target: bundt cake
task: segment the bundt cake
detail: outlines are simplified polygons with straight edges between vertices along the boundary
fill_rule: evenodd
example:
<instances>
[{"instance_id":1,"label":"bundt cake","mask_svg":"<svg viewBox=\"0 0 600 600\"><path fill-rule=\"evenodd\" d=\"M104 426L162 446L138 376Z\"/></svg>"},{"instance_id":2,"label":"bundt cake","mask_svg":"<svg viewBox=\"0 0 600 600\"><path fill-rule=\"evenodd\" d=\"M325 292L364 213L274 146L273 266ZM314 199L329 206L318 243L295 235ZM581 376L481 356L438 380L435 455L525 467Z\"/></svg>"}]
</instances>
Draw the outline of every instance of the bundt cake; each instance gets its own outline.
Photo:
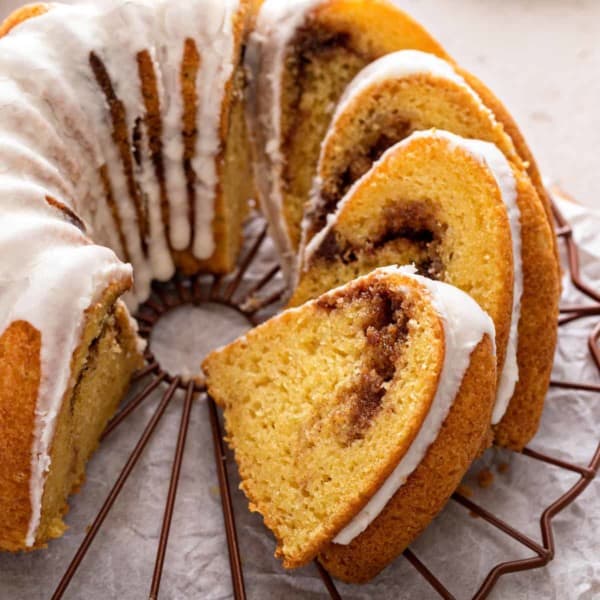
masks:
<instances>
[{"instance_id":1,"label":"bundt cake","mask_svg":"<svg viewBox=\"0 0 600 600\"><path fill-rule=\"evenodd\" d=\"M449 285L413 275L413 271L390 267L375 271L297 308L285 311L232 344L209 355L204 364L210 394L223 409L228 439L239 467L243 488L253 511L259 512L277 539L277 554L288 569L300 566L317 556L333 575L350 582L363 582L375 576L425 528L449 498L487 437L495 390L494 326L491 320L468 295Z\"/></svg>"},{"instance_id":2,"label":"bundt cake","mask_svg":"<svg viewBox=\"0 0 600 600\"><path fill-rule=\"evenodd\" d=\"M0 549L15 551L39 547L62 533L67 495L81 483L85 463L126 389L132 372L143 363L135 327L119 297L134 285L127 302L132 307L149 297L151 280L168 280L176 270L225 273L234 267L241 242L241 226L252 189L243 106L244 76L239 62L250 11L249 0L206 0L187 2L164 0L109 0L68 6L55 3L30 6L14 13L3 25L0 43L0 177L0 255L0 432Z\"/></svg>"},{"instance_id":3,"label":"bundt cake","mask_svg":"<svg viewBox=\"0 0 600 600\"><path fill-rule=\"evenodd\" d=\"M351 582L370 578L409 543L441 507L488 436L497 375L501 384L494 416L496 442L519 449L535 431L547 385L556 332L557 268L547 199L533 159L514 121L487 88L453 63L435 40L400 10L381 0L85 0L73 6L56 3L30 5L12 14L0 27L0 458L0 550L32 550L63 534L67 495L83 481L86 462L144 356L130 312L149 297L153 280L167 281L177 272L226 274L235 267L242 242L242 224L255 189L290 283L297 267L303 213L318 166L320 185L306 214L301 276L292 303L300 305L206 361L212 393L224 407L247 493L277 535L286 565L294 567L317 555L331 572ZM399 59L398 54L362 72L373 60L403 50L429 66L382 80L378 69ZM372 125L349 121L369 107L385 120L386 135L371 147ZM378 267L411 262L428 280L389 268L315 298ZM268 491L275 478L298 508L297 513ZM433 126L487 141L467 141L448 133L410 133ZM254 461L271 446L281 449L280 462ZM389 107L370 96L372 72ZM252 384L265 390L265 397L240 397ZM411 108L410 125L392 117ZM322 202L333 186L335 199L321 212ZM352 144L368 152L348 158ZM434 279L456 285L476 300Z\"/></svg>"},{"instance_id":4,"label":"bundt cake","mask_svg":"<svg viewBox=\"0 0 600 600\"><path fill-rule=\"evenodd\" d=\"M265 0L259 12L256 27L250 37L246 54L246 63L250 76L248 95L248 116L255 157L255 177L260 203L271 224L271 233L282 257L282 265L290 283L294 280L297 250L301 237L301 222L315 172L321 146L337 104L351 80L365 67L382 56L405 49L419 50L451 61L446 52L423 28L387 0ZM512 140L544 204L551 228L553 222L548 198L534 159L518 128L505 108L485 86L474 77L455 66L456 70L494 114ZM505 138L503 151L510 145Z\"/></svg>"},{"instance_id":5,"label":"bundt cake","mask_svg":"<svg viewBox=\"0 0 600 600\"><path fill-rule=\"evenodd\" d=\"M495 321L498 351L498 393L493 418L499 444L521 450L537 430L552 367L556 336L559 287L558 274L551 242L552 236L544 211L526 173L511 165L496 146L487 142L465 139L444 131L427 131L416 133L388 149L366 174L357 180L326 220L327 225L307 244L299 281L291 305L297 305L378 266L413 262L423 275L455 285L472 296ZM340 154L352 147L358 152L362 152L361 137L350 142L330 146ZM321 189L335 189L340 180L334 168L331 179L321 181ZM382 102L392 110L385 97Z\"/></svg>"}]
</instances>

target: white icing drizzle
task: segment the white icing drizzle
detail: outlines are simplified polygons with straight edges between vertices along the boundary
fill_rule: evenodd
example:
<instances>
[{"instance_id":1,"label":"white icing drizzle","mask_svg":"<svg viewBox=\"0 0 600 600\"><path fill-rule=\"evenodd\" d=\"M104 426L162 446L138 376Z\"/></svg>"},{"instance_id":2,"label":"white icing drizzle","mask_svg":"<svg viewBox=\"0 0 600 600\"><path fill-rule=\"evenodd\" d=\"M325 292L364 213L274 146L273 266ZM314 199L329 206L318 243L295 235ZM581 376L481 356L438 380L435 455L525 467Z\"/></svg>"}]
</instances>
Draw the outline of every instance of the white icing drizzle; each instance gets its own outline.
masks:
<instances>
[{"instance_id":1,"label":"white icing drizzle","mask_svg":"<svg viewBox=\"0 0 600 600\"><path fill-rule=\"evenodd\" d=\"M3 50L0 54L0 73L10 74L12 82L20 88L20 93L24 93L35 106L35 110L47 120L45 127L53 126L60 138L68 141L70 148L77 148L70 158L78 163L79 176L73 184L76 190L71 197L78 200L80 215L86 221L96 240L115 249L122 254L112 219L103 203L98 204L97 200L103 193L97 171L103 162L98 144L91 134L93 130L86 112L82 111L81 100L60 70L60 49L44 42L43 36L33 29L19 26L19 42L10 43L12 38L5 38L2 43ZM27 145L31 152L50 159L54 158L37 145L48 137L44 134L34 140L35 148L29 138ZM3 123L1 127L3 135L9 132ZM55 163L62 165L62 160Z\"/></svg>"},{"instance_id":2,"label":"white icing drizzle","mask_svg":"<svg viewBox=\"0 0 600 600\"><path fill-rule=\"evenodd\" d=\"M493 117L492 113L483 103L476 93L454 69L448 62L432 54L417 50L402 50L384 56L365 67L348 86L338 105L334 116L333 125L355 100L370 88L391 79L401 79L417 75L428 75L438 79L449 81L465 89L479 105L483 109Z\"/></svg>"},{"instance_id":3,"label":"white icing drizzle","mask_svg":"<svg viewBox=\"0 0 600 600\"><path fill-rule=\"evenodd\" d=\"M164 105L162 106L164 131L171 133L163 139L163 157L165 168L165 176L168 182L169 196L170 242L174 249L183 250L190 246L191 240L191 225L188 218L187 185L182 160L184 153L183 137L177 133L183 124L184 108L183 104L180 67L184 52L186 35L181 35L183 29L191 27L191 21L181 22L178 17L178 11L174 9L173 3L160 2L157 9L161 14L158 20L156 32L157 59L161 68L160 72L162 88L165 92ZM195 3L189 2L182 5L189 11ZM190 17L186 10L186 17Z\"/></svg>"},{"instance_id":4,"label":"white icing drizzle","mask_svg":"<svg viewBox=\"0 0 600 600\"><path fill-rule=\"evenodd\" d=\"M52 197L68 198L72 202L77 196L70 181L64 177L57 167L42 154L32 148L16 136L8 134L0 138L0 174L5 175L9 174L15 177L31 175L34 180L42 183L48 194ZM2 92L2 87L0 83L0 96Z\"/></svg>"},{"instance_id":5,"label":"white icing drizzle","mask_svg":"<svg viewBox=\"0 0 600 600\"><path fill-rule=\"evenodd\" d=\"M138 301L149 293L151 276L150 269L142 252L140 236L134 208L130 200L121 158L112 138L112 124L105 97L96 80L90 66L89 57L91 52L95 52L105 63L115 83L111 62L127 72L127 63L136 61L131 42L111 61L108 39L109 35L115 35L121 17L117 9L118 3L109 1L105 5L83 4L74 6L54 5L48 13L22 23L15 32L0 41L0 48L10 47L12 53L23 53L29 40L37 41L31 60L37 59L38 53L48 52L55 62L51 67L46 59L41 65L50 67L52 81L64 80L62 87L75 91L75 103L66 102L52 96L48 97L52 103L42 114L60 131L64 131L64 125L58 126L55 122L63 119L54 115L63 115L75 105L87 114L85 125L88 129L88 137L96 140L99 156L98 166L106 164L128 251L136 273L135 295ZM128 84L132 90L138 83L137 77ZM97 204L104 204L104 192L98 191L102 200ZM112 217L108 228L116 229ZM77 147L72 144L72 155L77 153ZM48 80L39 91L43 94ZM32 72L39 74L40 66ZM88 174L88 181L94 177ZM126 99L122 100L127 107Z\"/></svg>"},{"instance_id":6,"label":"white icing drizzle","mask_svg":"<svg viewBox=\"0 0 600 600\"><path fill-rule=\"evenodd\" d=\"M246 103L248 125L254 148L254 160L255 179L262 211L268 219L271 234L281 258L282 270L288 282L294 279L297 259L284 217L282 187L283 157L281 152L282 86L287 49L297 30L306 20L311 11L324 0L266 0L260 10L255 28L249 39L246 51L245 62L249 77Z\"/></svg>"},{"instance_id":7,"label":"white icing drizzle","mask_svg":"<svg viewBox=\"0 0 600 600\"><path fill-rule=\"evenodd\" d=\"M497 183L502 201L506 208L511 232L514 268L514 286L511 322L505 360L498 386L497 397L491 424L497 425L505 414L519 378L519 371L517 359L518 341L518 329L521 312L521 301L523 293L522 246L521 231L521 215L517 200L517 186L512 169L505 156L494 144L478 140L466 139L451 133L439 130L428 130L414 133L385 152L379 160L375 162L371 170L354 183L335 211L327 216L327 225L307 244L304 257L306 266L329 232L333 229L342 209L355 192L379 165L387 160L398 148L407 146L419 139L443 139L453 148L461 149L471 155L489 170Z\"/></svg>"},{"instance_id":8,"label":"white icing drizzle","mask_svg":"<svg viewBox=\"0 0 600 600\"><path fill-rule=\"evenodd\" d=\"M233 22L235 14L238 9L238 0L204 0L202 14L197 23L203 28L199 33L202 47L211 48L211 53L203 54L202 67L197 83L197 91L200 102L196 154L192 162L199 184L196 191L195 234L193 249L195 256L200 259L209 259L216 248L212 229L215 212L215 200L218 177L216 158L221 150L221 140L220 127L226 87L231 81L234 74L234 43Z\"/></svg>"},{"instance_id":9,"label":"white icing drizzle","mask_svg":"<svg viewBox=\"0 0 600 600\"><path fill-rule=\"evenodd\" d=\"M73 137L74 124L83 123L79 130L89 132L84 141L98 146L98 159L91 162L96 167L106 164L127 247L136 275L134 305L149 295L151 279L166 280L174 274L174 268L162 222L159 186L151 160L147 131L142 126L141 165L134 164L135 183L146 206L149 229L148 256L143 251L138 220L120 153L112 138L112 124L106 100L89 66L89 53L94 52L106 67L118 99L125 107L129 143L137 122L143 120L145 113L136 54L148 49L159 84L158 89L163 121L163 156L169 203L171 242L176 250L191 248L197 259L208 259L215 250L213 227L218 178L217 162L221 147L221 121L225 91L233 75L234 41L233 20L239 8L239 0L204 0L178 4L165 0L109 0L103 3L86 3L75 6L53 5L49 13L18 25L18 35L8 36L2 43L10 48L17 61L27 61L28 69L7 68L4 72L22 72L30 88L41 96L48 82L46 78L35 77L43 68L59 85L54 89L67 91L67 103L56 93L50 95L51 109L43 113L63 135L68 130ZM194 40L202 58L196 85L198 101L196 152L191 165L196 175L195 238L191 239L192 225L189 221L187 187L183 162L183 139L181 128L184 111L180 74L186 39ZM102 202L94 202L104 209L99 221L103 234L102 241L119 250L112 216ZM90 174L89 169L82 181L95 180L94 194L96 198L104 196L97 174ZM55 117L47 114L57 110L60 119L74 114L69 123L54 123ZM27 60L22 58L24 47L32 47ZM71 103L70 90L77 90L76 101ZM84 210L85 219L96 223L95 214L90 218ZM60 48L52 43L61 39Z\"/></svg>"},{"instance_id":10,"label":"white icing drizzle","mask_svg":"<svg viewBox=\"0 0 600 600\"><path fill-rule=\"evenodd\" d=\"M70 383L70 361L80 342L87 309L98 300L112 282L132 283L132 267L121 262L128 254L135 272L134 294L127 299L132 308L148 297L152 279L167 280L175 273L168 241L177 249L191 248L199 260L210 257L216 248L212 228L217 188L217 163L221 149L221 121L225 91L233 75L234 23L240 0L195 0L179 4L168 0L106 0L69 6L53 3L47 13L21 23L0 42L0 104L0 252L0 336L17 320L27 321L42 334L41 383L38 393L33 436L30 488L32 514L25 542L30 547L35 543L56 420ZM196 83L198 95L198 141L193 166L196 173L196 237L192 241L183 160L181 69L184 45L188 37L197 44L202 63ZM153 161L137 58L141 51L147 51L156 75L162 120L164 173L171 217L171 240L167 239L161 211L161 192ZM100 59L110 78L116 97L124 109L135 184L147 212L148 250L144 253L138 220L121 155L115 143L109 105L89 62L92 52ZM122 228L125 248L121 244L100 171L104 166ZM138 162L132 148L134 130L139 131ZM50 196L59 207L46 202ZM73 215L60 209L63 204Z\"/></svg>"},{"instance_id":11,"label":"white icing drizzle","mask_svg":"<svg viewBox=\"0 0 600 600\"><path fill-rule=\"evenodd\" d=\"M74 182L80 175L79 167L70 154L66 144L53 127L40 112L39 107L43 102L32 95L22 91L16 82L9 79L0 79L0 129L5 137L20 145L28 148L33 152L41 155L54 164L59 164L64 177L70 183ZM22 163L22 170L26 171L26 164ZM7 157L3 161L14 160Z\"/></svg>"},{"instance_id":12,"label":"white icing drizzle","mask_svg":"<svg viewBox=\"0 0 600 600\"><path fill-rule=\"evenodd\" d=\"M433 306L443 322L445 351L443 365L436 393L427 415L418 433L407 452L390 475L366 505L334 539L334 543L347 545L367 528L383 510L389 501L406 482L422 461L431 445L437 438L441 428L451 409L469 365L472 353L487 334L492 342L495 338L494 324L491 319L469 295L452 286L415 275L413 268L387 267L374 273L400 273L417 281L428 290Z\"/></svg>"}]
</instances>

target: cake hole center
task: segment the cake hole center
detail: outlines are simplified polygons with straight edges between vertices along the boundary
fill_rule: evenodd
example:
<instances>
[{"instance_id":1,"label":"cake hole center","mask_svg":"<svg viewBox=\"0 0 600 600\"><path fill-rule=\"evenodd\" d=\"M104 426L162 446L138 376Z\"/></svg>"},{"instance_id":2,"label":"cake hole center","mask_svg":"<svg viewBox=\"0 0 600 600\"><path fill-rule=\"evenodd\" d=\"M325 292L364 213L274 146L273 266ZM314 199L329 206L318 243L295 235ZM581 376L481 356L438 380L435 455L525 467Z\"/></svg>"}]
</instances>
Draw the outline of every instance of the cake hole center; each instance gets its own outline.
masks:
<instances>
[{"instance_id":1,"label":"cake hole center","mask_svg":"<svg viewBox=\"0 0 600 600\"><path fill-rule=\"evenodd\" d=\"M201 363L210 352L233 341L250 330L252 326L248 319L238 310L220 303L207 302L200 305L184 305L173 309L164 314L156 324L150 337L150 349L162 369L171 375L191 379L202 375Z\"/></svg>"}]
</instances>

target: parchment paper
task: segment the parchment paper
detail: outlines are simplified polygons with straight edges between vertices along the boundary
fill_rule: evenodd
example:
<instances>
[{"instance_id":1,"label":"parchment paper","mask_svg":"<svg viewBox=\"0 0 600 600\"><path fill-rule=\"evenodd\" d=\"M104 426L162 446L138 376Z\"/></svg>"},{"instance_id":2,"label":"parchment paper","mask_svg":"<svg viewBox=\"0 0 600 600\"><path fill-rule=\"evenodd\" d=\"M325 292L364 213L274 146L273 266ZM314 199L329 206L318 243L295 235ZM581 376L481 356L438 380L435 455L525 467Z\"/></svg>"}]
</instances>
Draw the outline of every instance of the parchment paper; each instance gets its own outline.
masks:
<instances>
[{"instance_id":1,"label":"parchment paper","mask_svg":"<svg viewBox=\"0 0 600 600\"><path fill-rule=\"evenodd\" d=\"M180 418L181 399L177 399L171 406L64 597L71 599L147 599ZM199 402L194 408L160 596L170 600L232 598L230 572L206 405ZM51 543L47 550L28 555L0 555L0 599L46 600L50 596L156 406L156 398L151 399L105 442L89 465L87 483L72 501L67 521L70 529L64 538ZM554 519L554 530L558 549L555 560L546 568L503 577L491 597L515 600L528 599L593 600L600 597L600 481L594 481L579 500ZM470 597L495 562L530 556L531 552L452 502L411 548L459 599ZM474 499L538 541L541 537L538 522L541 509L563 493L578 477L528 458L491 450L474 466L465 482ZM233 462L230 468L248 597L254 599L329 598L313 566L287 574L273 557L274 542L258 515L249 514L245 498L237 489L237 474ZM531 447L561 458L587 464L600 434L600 404L598 395L553 389L549 395L541 428ZM199 362L198 341L207 349L215 338L240 335L247 325L238 319L231 327L222 325L221 315L197 316L178 315L171 325L181 331L176 340L182 352L168 351L167 332L157 334L154 351L193 372ZM429 599L437 596L405 559L400 558L371 584L360 587L337 585L344 599ZM554 373L554 378L598 383L598 375L590 358L585 341L594 321L589 319L575 323L562 332ZM564 201L559 206L574 225L576 239L586 247L583 256L584 274L594 286L600 283L600 215ZM582 299L566 279L563 304L581 303ZM480 488L477 475L488 467L495 477L491 487ZM509 462L508 471L498 472L498 465ZM267 263L272 260L272 250L262 258ZM255 271L264 272L264 264Z\"/></svg>"}]
</instances>

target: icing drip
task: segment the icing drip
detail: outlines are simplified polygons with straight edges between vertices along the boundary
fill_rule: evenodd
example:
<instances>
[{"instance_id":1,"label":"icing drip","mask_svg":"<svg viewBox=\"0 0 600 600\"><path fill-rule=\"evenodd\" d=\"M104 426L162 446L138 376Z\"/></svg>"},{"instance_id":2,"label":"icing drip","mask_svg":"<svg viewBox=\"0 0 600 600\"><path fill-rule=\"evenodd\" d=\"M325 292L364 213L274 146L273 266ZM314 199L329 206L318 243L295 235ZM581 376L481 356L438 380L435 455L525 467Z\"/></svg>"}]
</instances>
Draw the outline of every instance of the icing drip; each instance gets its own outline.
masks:
<instances>
[{"instance_id":1,"label":"icing drip","mask_svg":"<svg viewBox=\"0 0 600 600\"><path fill-rule=\"evenodd\" d=\"M198 259L210 258L216 248L212 229L215 213L224 98L232 77L235 44L233 23L239 11L240 0L198 0L178 4L167 0L109 0L69 6L53 3L47 13L25 21L0 41L0 175L2 193L0 247L4 258L0 264L0 335L16 320L26 321L41 332L41 384L38 393L33 436L30 488L32 514L25 543L30 547L35 543L56 420L70 382L70 362L85 326L85 312L113 282L129 288L135 270L134 290L127 300L131 308L148 298L152 279L168 280L175 272L171 249L191 250ZM182 74L182 55L186 40L194 40L202 60L195 82L198 104L195 125L197 136L192 158L195 192L195 223L190 223L184 167Z\"/></svg>"},{"instance_id":2,"label":"icing drip","mask_svg":"<svg viewBox=\"0 0 600 600\"><path fill-rule=\"evenodd\" d=\"M218 184L217 159L221 150L221 139L220 130L226 87L230 85L234 72L233 63L234 57L233 20L238 7L238 0L205 0L202 13L200 39L203 47L211 48L211 52L203 55L202 67L197 83L197 88L200 102L198 138L193 165L199 183L196 193L195 230L193 249L195 256L200 259L208 259L214 253L215 245L212 227L215 211L215 202L216 188Z\"/></svg>"},{"instance_id":3,"label":"icing drip","mask_svg":"<svg viewBox=\"0 0 600 600\"><path fill-rule=\"evenodd\" d=\"M491 319L470 296L452 286L415 275L412 268L389 267L375 271L382 273L401 273L416 280L428 290L433 305L443 322L445 351L443 367L434 400L419 432L405 455L391 474L367 504L334 539L334 543L347 545L367 528L382 511L389 501L421 463L431 445L436 439L443 424L451 409L469 365L471 355L486 334L491 340L495 340L495 329ZM406 293L410 293L407 287Z\"/></svg>"},{"instance_id":4,"label":"icing drip","mask_svg":"<svg viewBox=\"0 0 600 600\"><path fill-rule=\"evenodd\" d=\"M156 28L156 9L147 1L120 2L113 0L97 7L98 13L89 19L89 27L82 28L88 33L92 27L99 37L90 45L88 40L83 40L80 57L87 55L93 68L92 56L97 57L101 69L105 70L116 99L109 104L107 92L94 69L90 69L95 85L90 89L97 102L104 99L98 108L100 114L93 119L96 137L101 140L103 154L112 190L124 235L127 251L135 272L134 298L129 298L128 303L132 306L148 297L152 279L163 279L172 276L174 269L163 228L156 225L163 220L157 198L160 188L155 174L149 168L149 151L145 126L137 130L142 139L138 146L138 163L132 151L136 125L144 122L146 111L140 78L138 55L147 48L152 59L155 41L153 34ZM114 130L115 102L122 106L124 126ZM115 142L115 137L125 136L126 148ZM106 38L108 31L115 43L98 43ZM157 63L153 61L153 67L158 71ZM137 31L133 37L130 31Z\"/></svg>"},{"instance_id":5,"label":"icing drip","mask_svg":"<svg viewBox=\"0 0 600 600\"><path fill-rule=\"evenodd\" d=\"M139 183L147 209L150 240L149 253L152 271L157 280L168 280L175 271L163 219L163 204L168 205L168 192L165 179L162 152L162 128L160 110L165 96L160 79L160 67L155 57L155 50L151 48L138 53L138 69L142 96L146 96L143 86L148 85L148 97L156 98L156 114L153 114L152 101L145 102L144 117L137 121L141 126L139 132L141 138L136 163L136 178Z\"/></svg>"},{"instance_id":6,"label":"icing drip","mask_svg":"<svg viewBox=\"0 0 600 600\"><path fill-rule=\"evenodd\" d=\"M355 182L337 208L335 212L327 216L327 225L307 244L304 257L306 265L333 229L338 217L347 201L370 173L374 169L400 147L410 145L414 140L422 138L431 139L442 139L448 142L451 147L465 151L489 169L498 186L502 201L506 208L511 232L514 268L514 285L511 323L505 361L498 385L497 398L492 418L492 424L498 424L506 412L519 378L519 371L517 359L518 339L518 328L520 319L523 290L522 247L520 213L517 201L518 196L515 178L507 159L494 144L477 140L466 139L451 133L439 130L432 130L414 133L386 151L367 174Z\"/></svg>"},{"instance_id":7,"label":"icing drip","mask_svg":"<svg viewBox=\"0 0 600 600\"><path fill-rule=\"evenodd\" d=\"M169 180L171 219L171 243L176 250L184 250L192 244L196 259L207 259L213 254L215 247L212 230L217 182L217 159L221 149L220 127L224 97L233 75L234 43L233 19L239 7L239 0L205 0L198 2L175 3L168 0L162 0L159 8L161 29L158 50L158 60L163 66L163 88L169 91L164 116L165 129L170 132L180 131L184 112L182 98L181 63L187 39L196 41L202 65L196 82L197 114L197 143L191 165L197 179L195 195L195 222L190 224L187 203L187 185L182 159L184 152L182 135L171 135L164 141L165 164ZM192 240L192 224L195 232Z\"/></svg>"},{"instance_id":8,"label":"icing drip","mask_svg":"<svg viewBox=\"0 0 600 600\"><path fill-rule=\"evenodd\" d=\"M521 313L521 302L524 288L523 277L522 258L521 213L517 202L518 196L516 181L511 167L503 153L493 144L477 140L466 140L448 132L436 131L433 135L438 138L445 139L454 146L465 150L489 169L496 181L500 191L502 200L506 208L511 232L514 269L514 279L513 302L510 328L505 361L498 385L496 402L492 417L492 424L496 426L500 422L505 414L519 378L519 370L517 357L518 343L518 330ZM426 136L425 131L414 136Z\"/></svg>"},{"instance_id":9,"label":"icing drip","mask_svg":"<svg viewBox=\"0 0 600 600\"><path fill-rule=\"evenodd\" d=\"M262 210L269 222L270 232L279 253L284 274L288 281L293 280L296 267L296 254L293 248L284 217L282 188L283 158L281 152L281 111L282 85L287 49L297 30L306 20L311 10L320 4L323 0L266 0L260 10L255 29L248 41L245 63L249 76L246 105L249 130L254 145L255 161L255 178Z\"/></svg>"}]
</instances>

